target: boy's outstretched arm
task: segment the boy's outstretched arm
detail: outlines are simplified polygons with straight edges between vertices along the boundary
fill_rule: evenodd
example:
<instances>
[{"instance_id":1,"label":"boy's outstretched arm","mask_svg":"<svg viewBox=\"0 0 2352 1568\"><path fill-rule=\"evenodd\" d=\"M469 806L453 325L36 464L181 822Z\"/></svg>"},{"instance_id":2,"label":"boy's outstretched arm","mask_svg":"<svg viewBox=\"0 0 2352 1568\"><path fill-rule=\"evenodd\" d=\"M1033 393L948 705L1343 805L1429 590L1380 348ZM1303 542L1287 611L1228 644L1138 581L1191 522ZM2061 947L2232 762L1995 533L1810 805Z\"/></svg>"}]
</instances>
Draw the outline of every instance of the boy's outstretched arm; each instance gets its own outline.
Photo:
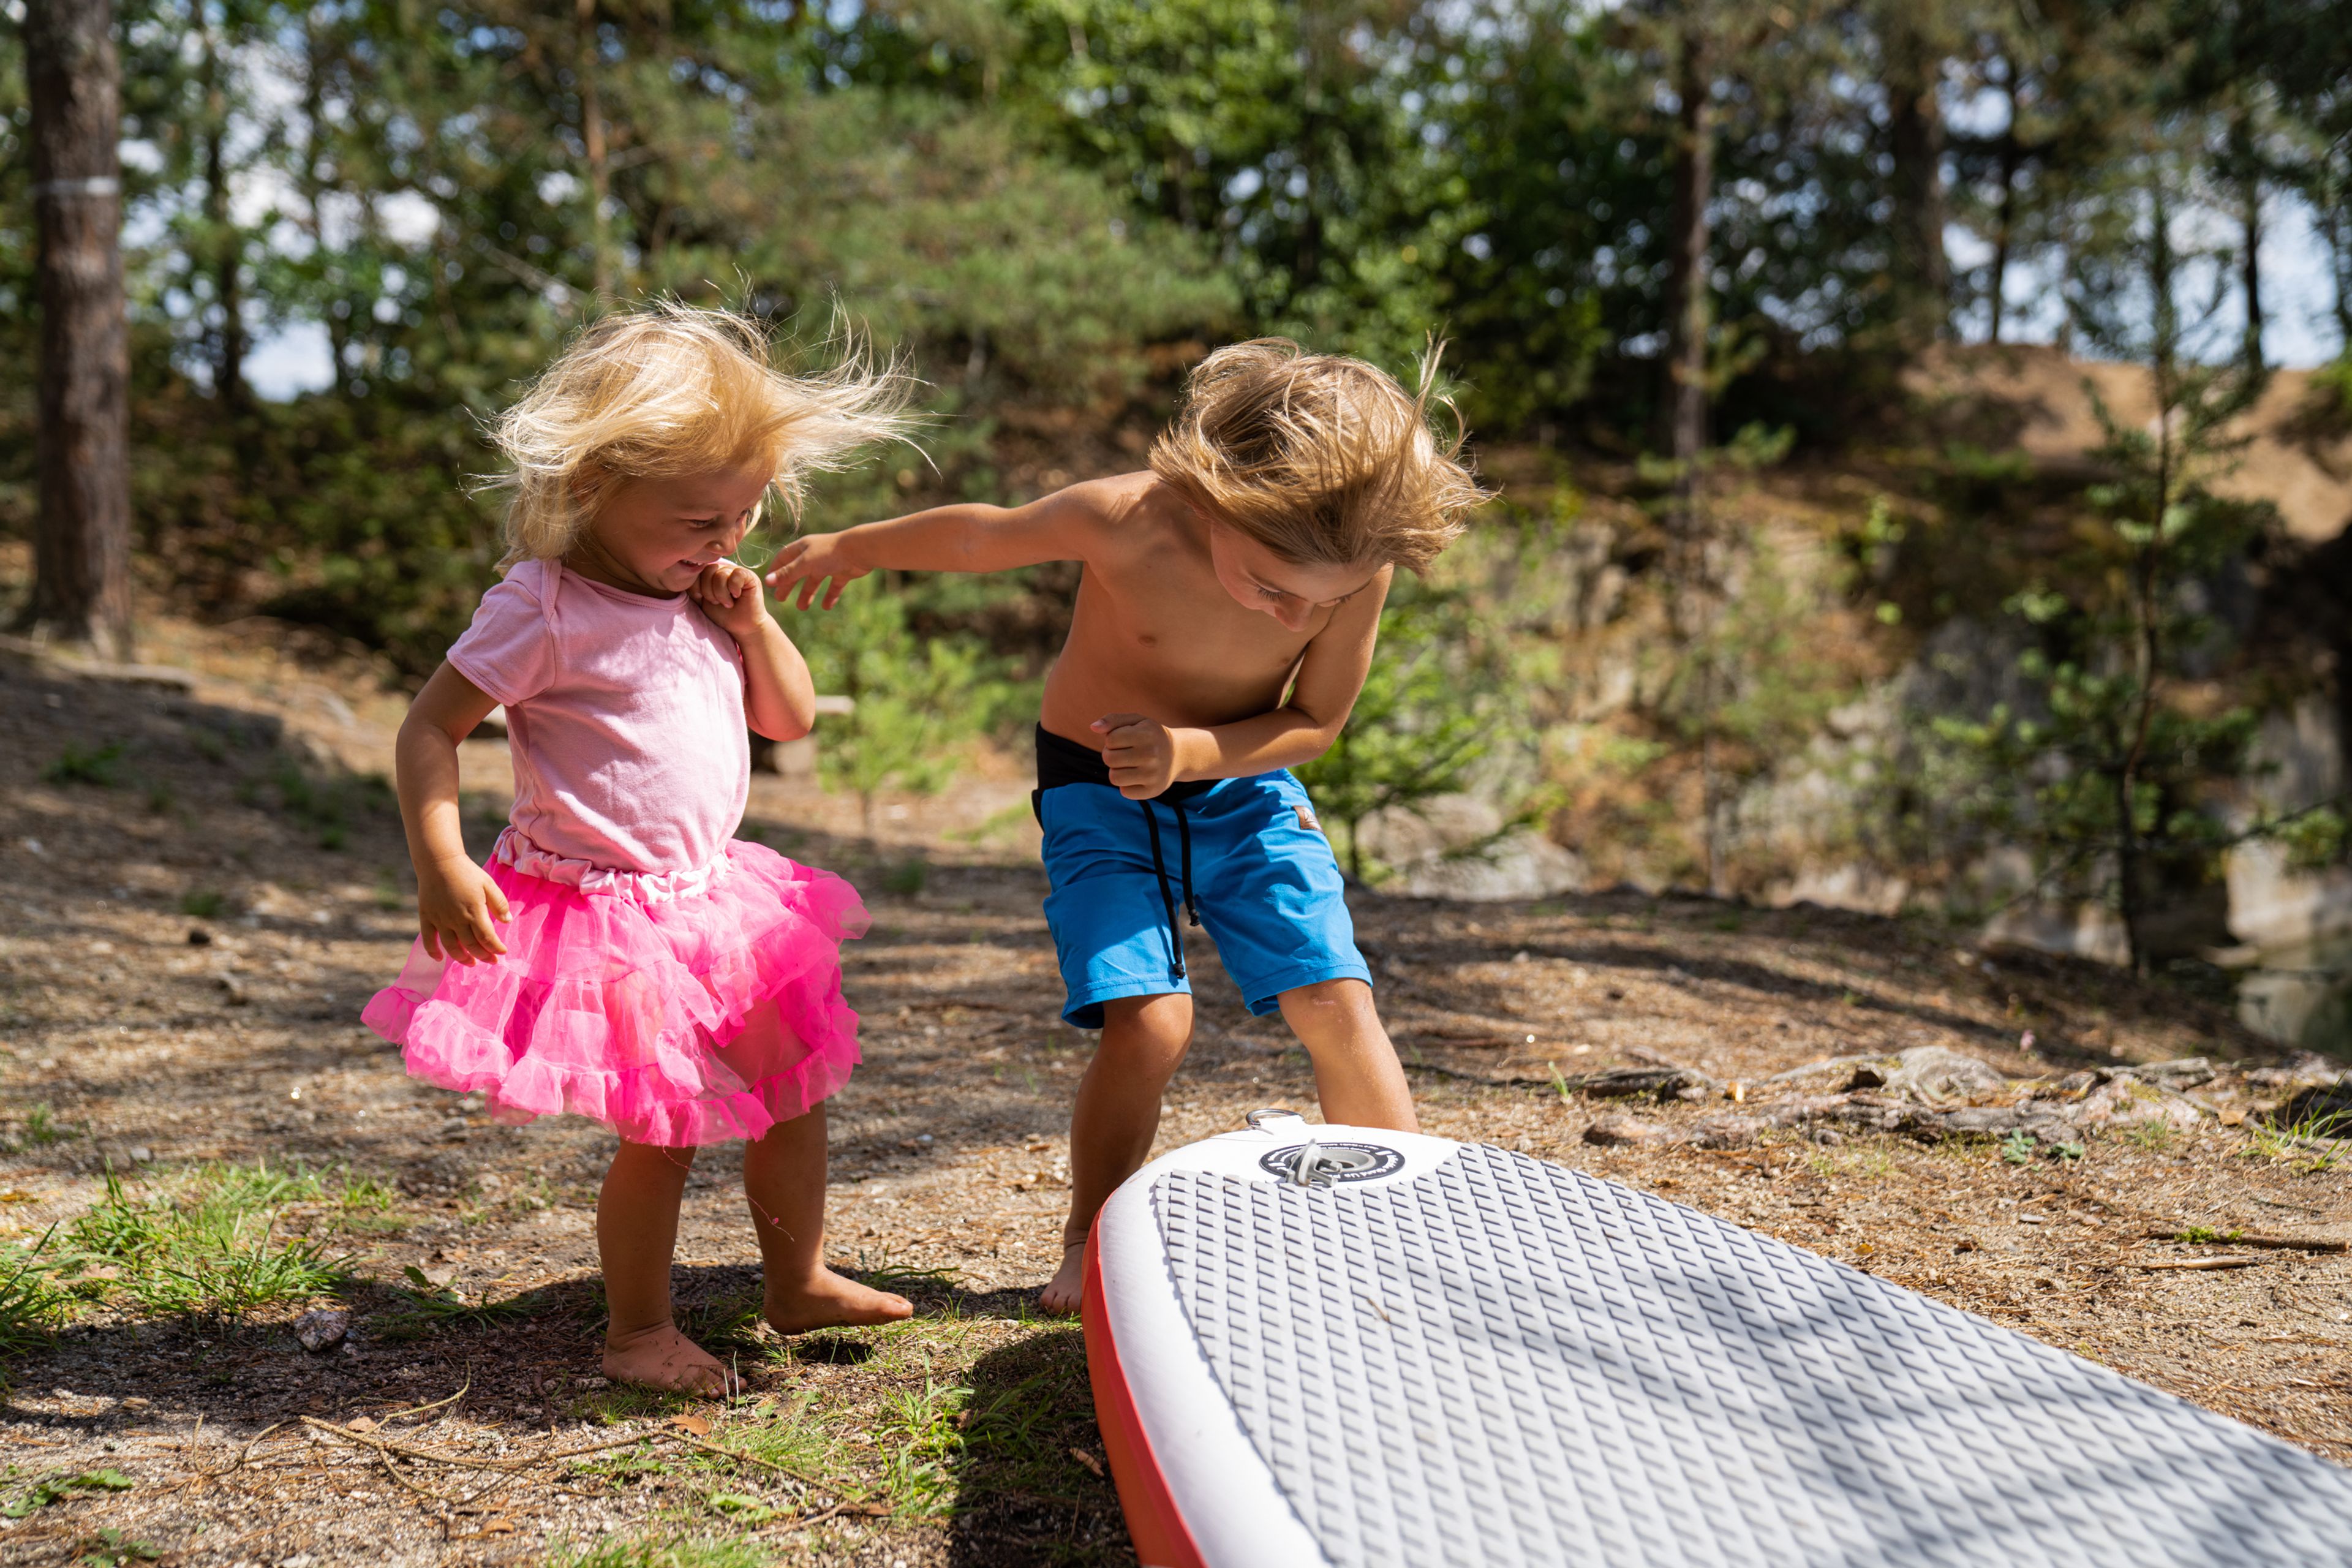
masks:
<instances>
[{"instance_id":1,"label":"boy's outstretched arm","mask_svg":"<svg viewBox=\"0 0 2352 1568\"><path fill-rule=\"evenodd\" d=\"M790 600L797 585L799 608L809 608L822 587L824 608L834 608L847 584L877 569L985 574L1054 561L1087 559L1091 533L1101 525L1104 514L1079 484L1014 509L971 503L943 506L833 533L811 535L792 542L782 550L765 579L780 602Z\"/></svg>"},{"instance_id":2,"label":"boy's outstretched arm","mask_svg":"<svg viewBox=\"0 0 2352 1568\"><path fill-rule=\"evenodd\" d=\"M1114 784L1129 799L1150 799L1175 782L1244 777L1296 765L1323 754L1336 741L1367 678L1391 573L1387 569L1339 606L1326 627L1309 642L1301 658L1288 698L1280 708L1226 724L1210 727L1175 727L1133 712L1107 715L1090 726L1102 742L1104 761Z\"/></svg>"}]
</instances>

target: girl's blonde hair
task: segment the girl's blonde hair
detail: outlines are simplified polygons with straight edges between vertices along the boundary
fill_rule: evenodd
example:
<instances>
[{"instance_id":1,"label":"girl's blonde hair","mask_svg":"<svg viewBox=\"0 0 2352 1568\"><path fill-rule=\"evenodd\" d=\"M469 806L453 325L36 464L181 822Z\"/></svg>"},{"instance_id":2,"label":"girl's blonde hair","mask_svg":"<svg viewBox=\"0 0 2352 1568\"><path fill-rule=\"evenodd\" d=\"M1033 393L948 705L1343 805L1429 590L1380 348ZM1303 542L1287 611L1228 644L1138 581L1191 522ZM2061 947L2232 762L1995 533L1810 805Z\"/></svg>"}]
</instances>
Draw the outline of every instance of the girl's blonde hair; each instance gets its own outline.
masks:
<instances>
[{"instance_id":1,"label":"girl's blonde hair","mask_svg":"<svg viewBox=\"0 0 2352 1568\"><path fill-rule=\"evenodd\" d=\"M1287 560L1304 564L1349 565L1375 562L1421 572L1464 530L1464 515L1488 499L1461 456L1465 437L1457 420L1450 438L1432 426L1434 409L1453 407L1435 392L1441 345L1433 344L1421 361L1413 392L1363 360L1307 353L1288 340L1271 337L1228 346L1207 356L1192 374L1178 417L1153 445L1150 461L1153 472L1210 516L1236 528Z\"/></svg>"},{"instance_id":2,"label":"girl's blonde hair","mask_svg":"<svg viewBox=\"0 0 2352 1568\"><path fill-rule=\"evenodd\" d=\"M868 444L906 437L916 422L905 412L918 384L898 362L877 364L866 345L845 327L836 331L836 363L813 375L789 376L774 367L770 330L744 314L667 300L606 315L582 331L521 397L491 424L491 438L510 467L487 486L507 490L508 561L562 556L572 547L612 485L623 479L681 476L756 462L771 471L770 492L796 519L809 473L844 468Z\"/></svg>"}]
</instances>

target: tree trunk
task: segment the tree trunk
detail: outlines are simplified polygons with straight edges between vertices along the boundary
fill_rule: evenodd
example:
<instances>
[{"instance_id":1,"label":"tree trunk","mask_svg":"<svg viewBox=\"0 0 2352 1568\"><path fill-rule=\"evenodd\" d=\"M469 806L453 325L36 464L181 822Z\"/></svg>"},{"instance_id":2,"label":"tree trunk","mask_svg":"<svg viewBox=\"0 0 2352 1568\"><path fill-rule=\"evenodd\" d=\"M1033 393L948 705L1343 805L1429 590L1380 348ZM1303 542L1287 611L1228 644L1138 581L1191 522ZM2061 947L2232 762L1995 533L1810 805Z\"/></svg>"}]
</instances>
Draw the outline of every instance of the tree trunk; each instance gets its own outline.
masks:
<instances>
[{"instance_id":1,"label":"tree trunk","mask_svg":"<svg viewBox=\"0 0 2352 1568\"><path fill-rule=\"evenodd\" d=\"M132 652L127 435L129 363L123 268L120 247L120 70L110 0L28 0L22 25L28 88L41 345L38 371L38 506L34 591L19 626L58 640L88 644L106 657L127 660Z\"/></svg>"},{"instance_id":2,"label":"tree trunk","mask_svg":"<svg viewBox=\"0 0 2352 1568\"><path fill-rule=\"evenodd\" d=\"M303 88L304 124L299 186L305 204L309 234L322 271L321 283L330 281L322 204L328 183L320 172L327 148L323 79L327 68L326 47L317 16L306 19ZM331 298L323 313L333 368L333 389L340 393L345 384L351 335L348 316L336 309L346 302L340 297Z\"/></svg>"},{"instance_id":3,"label":"tree trunk","mask_svg":"<svg viewBox=\"0 0 2352 1568\"><path fill-rule=\"evenodd\" d=\"M614 284L610 222L607 210L610 190L609 163L599 89L599 52L595 16L596 0L576 0L576 68L581 111L581 131L590 184L593 293L601 300L609 297Z\"/></svg>"},{"instance_id":4,"label":"tree trunk","mask_svg":"<svg viewBox=\"0 0 2352 1568\"><path fill-rule=\"evenodd\" d=\"M1685 524L1707 435L1709 299L1707 279L1714 127L1711 40L1696 26L1683 34L1676 88L1680 104L1674 163L1667 297L1669 342L1663 386L1668 452L1675 464L1677 509Z\"/></svg>"},{"instance_id":5,"label":"tree trunk","mask_svg":"<svg viewBox=\"0 0 2352 1568\"><path fill-rule=\"evenodd\" d=\"M2238 177L2242 234L2242 280L2245 316L2242 337L2241 359L2246 372L2260 376L2265 368L2263 343L2265 321L2262 301L2259 250L2262 236L2262 173L2249 113L2242 110L2232 119L2231 136L2233 158Z\"/></svg>"},{"instance_id":6,"label":"tree trunk","mask_svg":"<svg viewBox=\"0 0 2352 1568\"><path fill-rule=\"evenodd\" d=\"M1906 348L1917 349L1943 335L1948 321L1950 279L1944 241L1946 199L1942 173L1944 129L1938 99L1937 56L1916 28L1899 20L1890 24L1885 43L1894 220L1892 245L1898 326Z\"/></svg>"},{"instance_id":7,"label":"tree trunk","mask_svg":"<svg viewBox=\"0 0 2352 1568\"><path fill-rule=\"evenodd\" d=\"M229 117L216 37L198 7L196 18L202 47L200 76L204 95L204 210L216 306L220 313L213 363L215 395L224 407L233 410L244 407L247 391L243 376L246 339L242 318L241 240L235 228L229 192L226 145L229 130Z\"/></svg>"},{"instance_id":8,"label":"tree trunk","mask_svg":"<svg viewBox=\"0 0 2352 1568\"><path fill-rule=\"evenodd\" d=\"M2014 61L2005 64L2008 122L2001 139L2000 160L2000 192L1997 209L1996 237L1989 295L1990 313L1989 342L2000 343L2004 324L2006 276L2010 263L2014 229L2016 182L2022 153L2018 126L2019 102Z\"/></svg>"}]
</instances>

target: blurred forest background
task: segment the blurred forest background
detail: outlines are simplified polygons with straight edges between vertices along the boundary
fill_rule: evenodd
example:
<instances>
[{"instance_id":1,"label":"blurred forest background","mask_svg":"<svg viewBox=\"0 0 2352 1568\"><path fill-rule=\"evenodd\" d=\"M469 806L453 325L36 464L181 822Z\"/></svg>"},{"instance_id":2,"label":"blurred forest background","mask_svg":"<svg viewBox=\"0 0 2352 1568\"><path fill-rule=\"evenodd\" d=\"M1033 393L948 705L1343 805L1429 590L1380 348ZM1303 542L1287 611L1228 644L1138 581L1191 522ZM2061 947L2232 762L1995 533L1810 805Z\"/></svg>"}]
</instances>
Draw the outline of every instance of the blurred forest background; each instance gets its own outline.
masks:
<instances>
[{"instance_id":1,"label":"blurred forest background","mask_svg":"<svg viewBox=\"0 0 2352 1568\"><path fill-rule=\"evenodd\" d=\"M2237 994L2248 1018L2285 1039L2352 1048L2352 878L2343 835L2352 596L2352 14L2345 0L1636 0L1615 5L1543 0L121 0L121 166L131 342L131 511L142 587L207 619L270 616L418 681L465 623L499 554L479 423L601 303L663 294L747 305L819 351L837 305L923 374L937 419L926 440L824 490L806 523L823 530L954 497L1009 501L1139 461L1187 365L1217 341L1276 332L1403 369L1434 331L1497 501L1429 579L1400 588L1373 679L1345 742L1307 772L1358 877L1411 891L1526 898L1614 882L1985 921L1996 938L2096 955ZM1017 744L1073 579L1054 571L861 585L839 616L788 622L853 714L823 721L828 779L862 795L948 787L976 746ZM24 371L0 381L0 538L36 531L36 234L21 0L5 0L0 59L0 355Z\"/></svg>"}]
</instances>

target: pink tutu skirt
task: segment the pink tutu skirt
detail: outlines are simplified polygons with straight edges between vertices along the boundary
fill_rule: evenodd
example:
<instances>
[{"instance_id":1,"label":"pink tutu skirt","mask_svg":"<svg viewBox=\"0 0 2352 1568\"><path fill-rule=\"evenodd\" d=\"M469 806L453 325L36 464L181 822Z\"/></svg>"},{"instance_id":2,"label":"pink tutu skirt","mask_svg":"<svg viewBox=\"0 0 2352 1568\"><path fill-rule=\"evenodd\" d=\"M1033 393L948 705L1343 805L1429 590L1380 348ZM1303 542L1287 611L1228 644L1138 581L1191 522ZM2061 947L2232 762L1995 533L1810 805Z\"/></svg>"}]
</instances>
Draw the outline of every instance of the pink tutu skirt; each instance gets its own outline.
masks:
<instances>
[{"instance_id":1,"label":"pink tutu skirt","mask_svg":"<svg viewBox=\"0 0 2352 1568\"><path fill-rule=\"evenodd\" d=\"M551 856L508 830L487 869L510 903L503 958L470 966L434 959L416 942L399 978L367 1005L362 1022L402 1048L409 1075L449 1089L484 1092L495 1120L515 1125L557 1111L587 1115L633 1142L675 1147L759 1137L838 1091L859 1060L856 1015L843 1001L838 943L865 932L869 917L848 882L751 843L731 841L723 858L699 871L667 875L623 872Z\"/></svg>"}]
</instances>

